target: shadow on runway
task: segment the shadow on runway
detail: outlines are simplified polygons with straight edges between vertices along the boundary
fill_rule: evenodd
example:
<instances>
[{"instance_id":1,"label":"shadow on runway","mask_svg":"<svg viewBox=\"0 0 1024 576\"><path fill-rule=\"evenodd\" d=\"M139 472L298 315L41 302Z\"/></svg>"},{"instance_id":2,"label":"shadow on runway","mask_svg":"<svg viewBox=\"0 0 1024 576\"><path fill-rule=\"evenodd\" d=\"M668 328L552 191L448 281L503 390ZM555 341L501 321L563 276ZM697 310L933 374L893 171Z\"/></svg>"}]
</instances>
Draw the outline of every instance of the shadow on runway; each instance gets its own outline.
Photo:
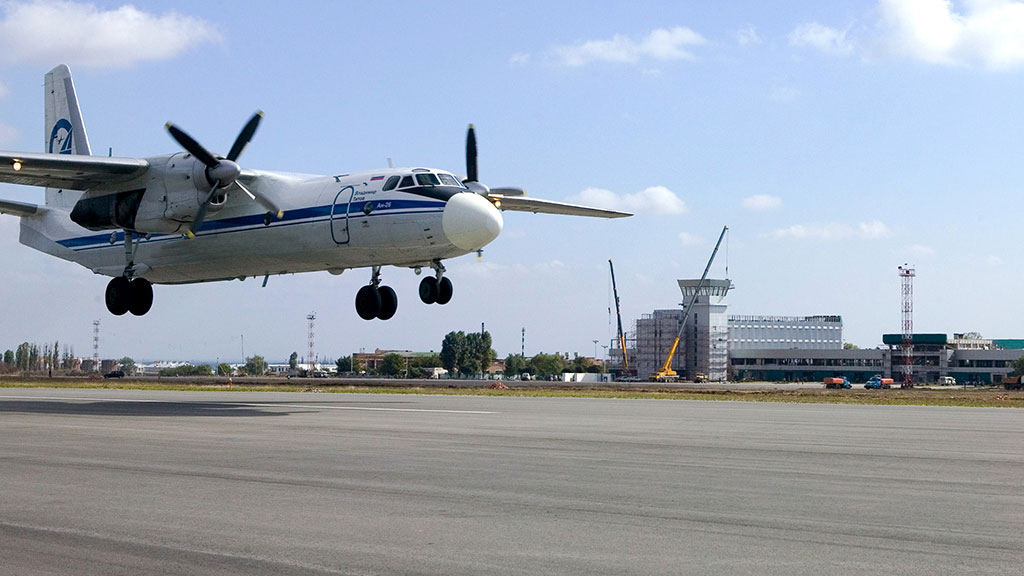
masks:
<instances>
[{"instance_id":1,"label":"shadow on runway","mask_svg":"<svg viewBox=\"0 0 1024 576\"><path fill-rule=\"evenodd\" d=\"M57 414L92 416L158 416L203 417L207 416L226 417L285 416L299 411L266 410L248 404L196 402L162 402L106 401L84 402L41 400L0 400L0 413L24 413Z\"/></svg>"}]
</instances>

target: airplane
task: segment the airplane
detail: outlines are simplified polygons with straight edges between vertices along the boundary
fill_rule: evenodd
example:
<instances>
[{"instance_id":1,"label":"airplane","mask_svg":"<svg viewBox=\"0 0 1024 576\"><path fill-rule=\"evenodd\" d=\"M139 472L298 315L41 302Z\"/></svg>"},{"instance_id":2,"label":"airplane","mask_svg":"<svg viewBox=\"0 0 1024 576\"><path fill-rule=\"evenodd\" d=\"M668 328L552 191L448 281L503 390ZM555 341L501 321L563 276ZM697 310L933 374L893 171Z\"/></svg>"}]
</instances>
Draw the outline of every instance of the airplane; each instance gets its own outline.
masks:
<instances>
[{"instance_id":1,"label":"airplane","mask_svg":"<svg viewBox=\"0 0 1024 576\"><path fill-rule=\"evenodd\" d=\"M60 64L45 75L44 153L0 152L0 182L45 187L45 204L39 205L0 199L0 212L20 217L20 243L85 267L97 274L111 277L105 292L106 307L113 315L145 315L153 305L153 284L180 284L263 277L264 287L269 276L325 270L337 275L348 269L371 268L370 282L359 289L354 300L357 314L365 320L393 318L399 302L395 290L380 283L382 266L433 270L419 284L419 297L425 304L447 304L454 290L441 261L480 251L503 231L503 210L610 218L628 217L630 213L527 197L523 188L490 188L478 180L476 132L472 124L467 131L465 179L445 170L429 168L392 168L327 175L307 175L242 168L237 161L255 133L263 116L259 111L244 126L225 157L211 152L171 122L164 127L184 151L148 158L93 157L69 67Z\"/></svg>"}]
</instances>

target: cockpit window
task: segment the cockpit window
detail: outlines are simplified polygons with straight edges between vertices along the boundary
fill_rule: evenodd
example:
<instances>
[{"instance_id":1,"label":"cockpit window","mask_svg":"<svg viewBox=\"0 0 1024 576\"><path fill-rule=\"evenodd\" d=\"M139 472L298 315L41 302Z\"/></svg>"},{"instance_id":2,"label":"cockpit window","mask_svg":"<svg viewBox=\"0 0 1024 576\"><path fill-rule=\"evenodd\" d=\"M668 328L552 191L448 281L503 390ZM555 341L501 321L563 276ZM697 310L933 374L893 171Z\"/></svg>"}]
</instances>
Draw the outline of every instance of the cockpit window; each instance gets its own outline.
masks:
<instances>
[{"instance_id":1,"label":"cockpit window","mask_svg":"<svg viewBox=\"0 0 1024 576\"><path fill-rule=\"evenodd\" d=\"M382 191L388 191L394 189L397 185L401 177L394 175L389 177L382 188Z\"/></svg>"},{"instance_id":2,"label":"cockpit window","mask_svg":"<svg viewBox=\"0 0 1024 576\"><path fill-rule=\"evenodd\" d=\"M462 185L453 175L443 173L439 173L438 176L442 184L452 186L462 187Z\"/></svg>"},{"instance_id":3,"label":"cockpit window","mask_svg":"<svg viewBox=\"0 0 1024 576\"><path fill-rule=\"evenodd\" d=\"M414 184L412 176L407 175L402 178L400 183L399 188L403 188L412 187Z\"/></svg>"},{"instance_id":4,"label":"cockpit window","mask_svg":"<svg viewBox=\"0 0 1024 576\"><path fill-rule=\"evenodd\" d=\"M422 174L416 174L416 179L418 184L426 186L435 186L440 185L440 181L436 175L432 173L426 173Z\"/></svg>"}]
</instances>

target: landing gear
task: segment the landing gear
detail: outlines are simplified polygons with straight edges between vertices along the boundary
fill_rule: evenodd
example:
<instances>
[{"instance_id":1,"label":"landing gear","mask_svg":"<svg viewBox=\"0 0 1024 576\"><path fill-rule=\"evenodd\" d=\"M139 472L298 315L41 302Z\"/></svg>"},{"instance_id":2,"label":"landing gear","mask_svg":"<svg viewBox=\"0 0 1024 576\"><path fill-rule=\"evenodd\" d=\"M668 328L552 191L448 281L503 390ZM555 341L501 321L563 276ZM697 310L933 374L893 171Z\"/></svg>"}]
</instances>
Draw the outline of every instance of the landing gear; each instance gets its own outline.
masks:
<instances>
[{"instance_id":1,"label":"landing gear","mask_svg":"<svg viewBox=\"0 0 1024 576\"><path fill-rule=\"evenodd\" d=\"M445 269L439 260L435 260L431 266L435 271L435 276L423 278L419 286L419 295L422 301L426 304L436 304L444 305L451 301L453 293L453 285L449 278L443 276Z\"/></svg>"},{"instance_id":2,"label":"landing gear","mask_svg":"<svg viewBox=\"0 0 1024 576\"><path fill-rule=\"evenodd\" d=\"M436 276L423 278L419 286L419 294L422 301L426 304L436 304L444 305L451 301L453 293L453 285L449 278L443 276L444 269L439 260L435 262L433 266L436 271Z\"/></svg>"},{"instance_id":3,"label":"landing gear","mask_svg":"<svg viewBox=\"0 0 1024 576\"><path fill-rule=\"evenodd\" d=\"M357 314L365 320L371 320L375 318L387 320L393 317L397 310L398 304L397 294L392 288L380 285L380 267L374 265L370 284L361 288L357 293L355 302Z\"/></svg>"},{"instance_id":4,"label":"landing gear","mask_svg":"<svg viewBox=\"0 0 1024 576\"><path fill-rule=\"evenodd\" d=\"M126 264L123 276L113 278L108 284L105 293L105 302L108 309L112 314L119 316L129 312L136 316L143 316L151 309L153 301L153 294L152 283L145 279L134 277L135 272L134 255L138 245L134 237L134 233L125 231L125 252Z\"/></svg>"},{"instance_id":5,"label":"landing gear","mask_svg":"<svg viewBox=\"0 0 1024 576\"><path fill-rule=\"evenodd\" d=\"M119 316L129 312L136 316L143 316L151 309L153 301L153 290L150 282L142 278L129 279L128 277L123 276L113 278L108 284L105 294L106 306L111 313Z\"/></svg>"}]
</instances>

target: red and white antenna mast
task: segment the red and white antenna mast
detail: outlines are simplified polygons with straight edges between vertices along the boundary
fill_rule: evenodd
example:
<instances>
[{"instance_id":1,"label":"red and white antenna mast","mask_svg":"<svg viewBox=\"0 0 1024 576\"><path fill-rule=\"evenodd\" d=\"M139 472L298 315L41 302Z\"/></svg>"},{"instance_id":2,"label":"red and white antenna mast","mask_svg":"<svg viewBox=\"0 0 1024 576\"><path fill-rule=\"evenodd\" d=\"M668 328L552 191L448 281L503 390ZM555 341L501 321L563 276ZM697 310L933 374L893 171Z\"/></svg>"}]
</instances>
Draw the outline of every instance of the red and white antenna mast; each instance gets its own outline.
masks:
<instances>
[{"instance_id":1,"label":"red and white antenna mast","mask_svg":"<svg viewBox=\"0 0 1024 576\"><path fill-rule=\"evenodd\" d=\"M915 269L905 264L898 267L902 283L902 366L903 376L901 388L913 388L913 279L917 273Z\"/></svg>"}]
</instances>

